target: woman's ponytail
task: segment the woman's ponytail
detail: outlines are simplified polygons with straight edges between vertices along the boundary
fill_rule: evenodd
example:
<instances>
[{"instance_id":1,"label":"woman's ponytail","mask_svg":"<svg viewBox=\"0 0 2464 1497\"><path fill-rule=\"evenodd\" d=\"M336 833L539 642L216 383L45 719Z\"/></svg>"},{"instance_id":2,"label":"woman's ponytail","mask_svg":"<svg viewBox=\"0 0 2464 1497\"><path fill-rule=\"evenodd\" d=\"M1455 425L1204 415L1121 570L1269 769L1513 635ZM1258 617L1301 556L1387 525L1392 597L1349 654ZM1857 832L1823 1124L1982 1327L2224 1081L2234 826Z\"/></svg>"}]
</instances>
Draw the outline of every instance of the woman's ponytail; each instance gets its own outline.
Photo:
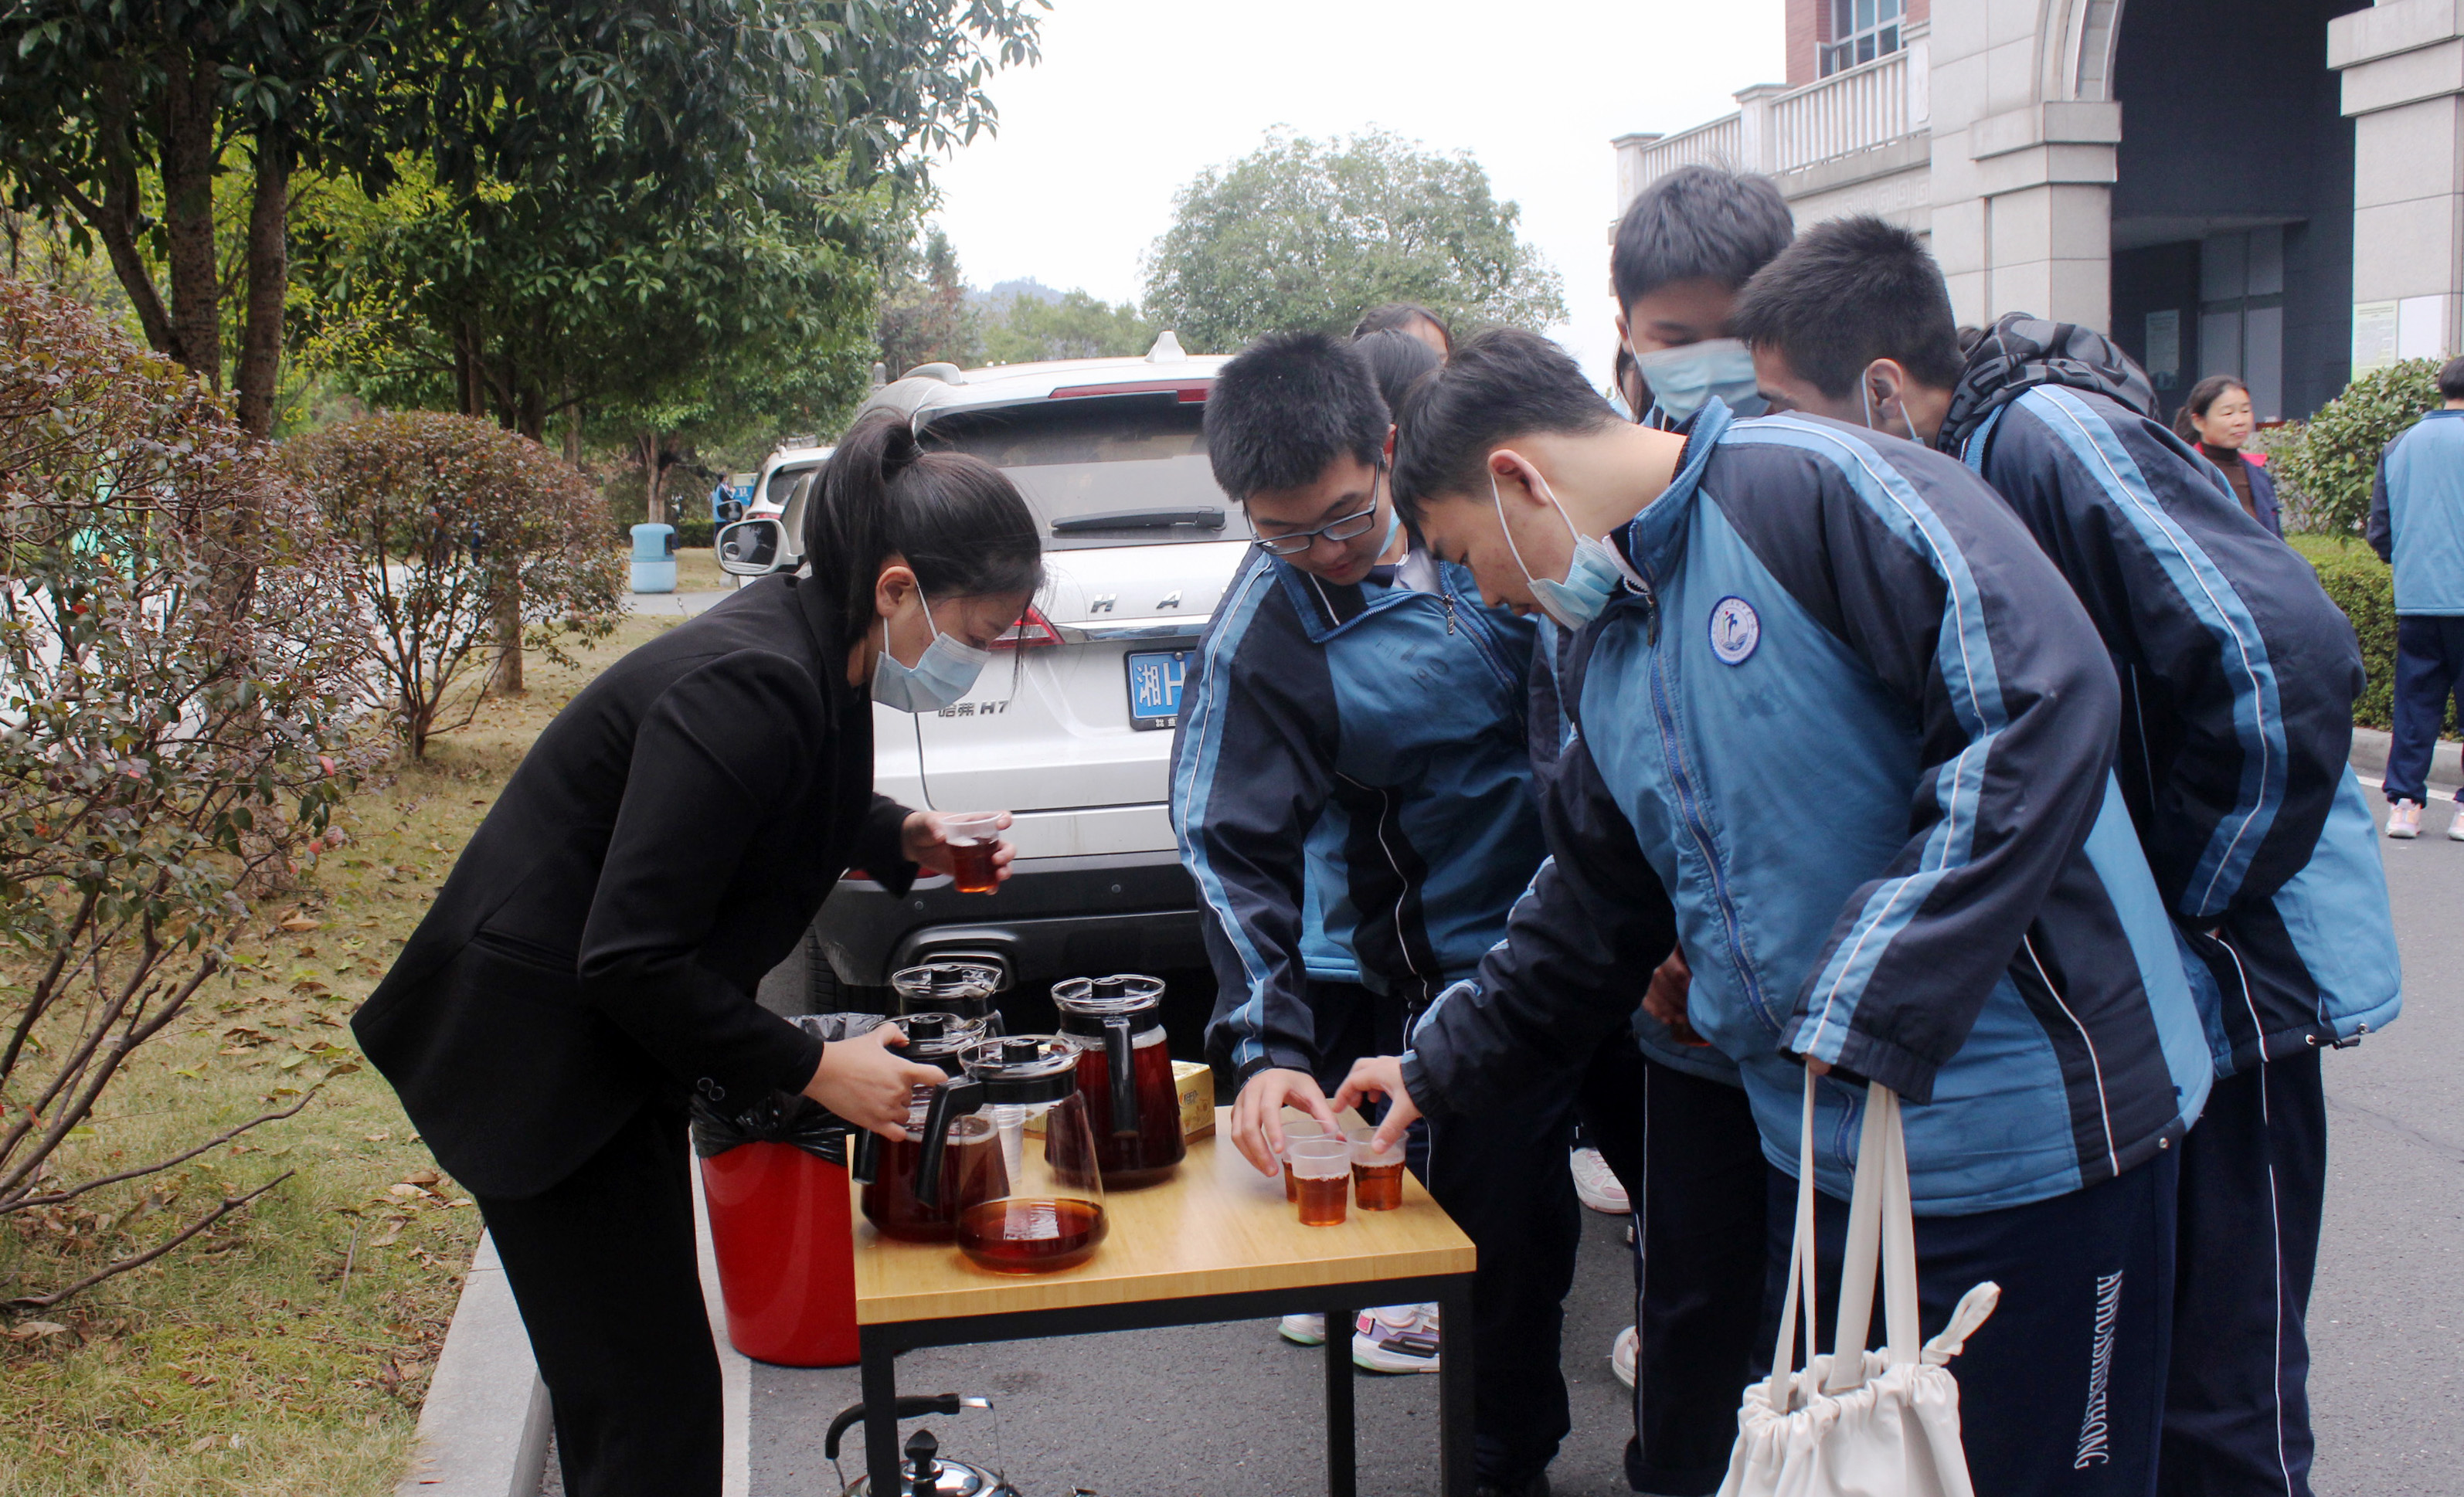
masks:
<instances>
[{"instance_id":1,"label":"woman's ponytail","mask_svg":"<svg viewBox=\"0 0 2464 1497\"><path fill-rule=\"evenodd\" d=\"M804 553L814 575L840 589L844 636L850 644L870 627L876 580L884 561L902 556L932 599L1033 591L1042 582L1041 542L1035 519L1017 489L1001 472L973 455L923 450L903 414L878 408L859 418L840 441L817 484L804 525Z\"/></svg>"}]
</instances>

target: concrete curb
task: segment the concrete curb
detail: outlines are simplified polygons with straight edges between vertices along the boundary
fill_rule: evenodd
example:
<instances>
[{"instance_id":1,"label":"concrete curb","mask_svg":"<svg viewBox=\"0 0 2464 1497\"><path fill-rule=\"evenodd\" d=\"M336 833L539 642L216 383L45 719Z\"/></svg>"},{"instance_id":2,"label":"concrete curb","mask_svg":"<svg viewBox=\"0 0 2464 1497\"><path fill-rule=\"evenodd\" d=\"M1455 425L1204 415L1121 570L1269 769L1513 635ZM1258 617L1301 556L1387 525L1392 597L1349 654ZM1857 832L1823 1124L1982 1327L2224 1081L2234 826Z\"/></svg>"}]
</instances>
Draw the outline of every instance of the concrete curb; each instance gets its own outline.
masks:
<instances>
[{"instance_id":1,"label":"concrete curb","mask_svg":"<svg viewBox=\"0 0 2464 1497\"><path fill-rule=\"evenodd\" d=\"M418 1454L408 1474L396 1486L397 1497L534 1497L539 1488L552 1422L547 1393L538 1375L528 1341L492 1240L483 1235L465 1283L422 1409L418 1428Z\"/></svg>"},{"instance_id":2,"label":"concrete curb","mask_svg":"<svg viewBox=\"0 0 2464 1497\"><path fill-rule=\"evenodd\" d=\"M2387 731L2355 726L2349 760L2356 774L2375 778L2384 774L2392 736ZM2453 740L2441 740L2436 746L2427 780L2430 784L2453 790L2464 786L2464 746Z\"/></svg>"}]
</instances>

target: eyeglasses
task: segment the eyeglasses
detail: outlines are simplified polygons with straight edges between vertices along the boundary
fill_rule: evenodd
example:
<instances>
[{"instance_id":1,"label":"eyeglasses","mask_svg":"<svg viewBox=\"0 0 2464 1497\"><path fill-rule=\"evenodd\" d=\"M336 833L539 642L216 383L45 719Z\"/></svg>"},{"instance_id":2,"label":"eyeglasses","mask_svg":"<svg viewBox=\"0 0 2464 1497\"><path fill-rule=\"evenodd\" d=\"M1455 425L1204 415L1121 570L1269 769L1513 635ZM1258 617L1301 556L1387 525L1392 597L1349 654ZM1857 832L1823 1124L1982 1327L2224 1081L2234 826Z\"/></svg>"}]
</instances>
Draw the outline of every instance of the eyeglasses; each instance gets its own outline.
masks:
<instances>
[{"instance_id":1,"label":"eyeglasses","mask_svg":"<svg viewBox=\"0 0 2464 1497\"><path fill-rule=\"evenodd\" d=\"M1311 529L1270 538L1259 537L1252 543L1273 556L1289 557L1308 553L1320 536L1332 542L1348 541L1368 532L1375 522L1377 506L1375 482L1373 478L1372 497L1368 507Z\"/></svg>"}]
</instances>

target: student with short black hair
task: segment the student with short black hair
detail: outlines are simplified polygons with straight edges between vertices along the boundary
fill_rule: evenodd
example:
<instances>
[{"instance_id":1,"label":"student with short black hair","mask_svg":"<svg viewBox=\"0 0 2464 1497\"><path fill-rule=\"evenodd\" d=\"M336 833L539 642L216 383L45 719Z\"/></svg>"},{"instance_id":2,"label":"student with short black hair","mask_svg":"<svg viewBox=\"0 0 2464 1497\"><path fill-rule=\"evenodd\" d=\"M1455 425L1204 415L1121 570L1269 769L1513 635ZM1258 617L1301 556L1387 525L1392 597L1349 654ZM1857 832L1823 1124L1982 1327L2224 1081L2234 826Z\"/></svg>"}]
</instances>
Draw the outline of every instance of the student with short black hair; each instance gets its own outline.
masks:
<instances>
[{"instance_id":1,"label":"student with short black hair","mask_svg":"<svg viewBox=\"0 0 2464 1497\"><path fill-rule=\"evenodd\" d=\"M1954 1301L1982 1279L2001 1285L2001 1305L1954 1363L1967 1459L1981 1493L2142 1495L2151 1478L2169 1303L2175 1149L2211 1079L2198 1018L2108 773L2121 696L2096 630L2034 540L1976 477L1937 453L1830 422L1785 416L1739 423L1714 403L1681 435L1618 423L1560 349L1508 329L1471 340L1408 402L1399 423L1397 495L1438 556L1471 566L1485 597L1577 630L1563 687L1575 725L1560 772L1546 782L1552 851L1475 979L1441 993L1401 1054L1359 1062L1334 1103L1387 1097L1380 1134L1486 1105L1629 1018L1634 979L1681 940L1695 958L1684 1019L1740 1068L1768 1159L1794 1162L1811 1066L1818 1156L1820 1283L1837 1284L1860 1081L1880 1081L1902 1095L1925 1332L1940 1331ZM1767 1329L1777 1325L1795 1181L1771 1167ZM1808 787L1820 787L1825 836L1801 834Z\"/></svg>"},{"instance_id":2,"label":"student with short black hair","mask_svg":"<svg viewBox=\"0 0 2464 1497\"><path fill-rule=\"evenodd\" d=\"M1751 276L1791 242L1793 217L1770 178L1690 165L1661 177L1637 197L1620 219L1612 247L1611 276L1618 307L1617 332L1653 397L1649 408L1638 407L1637 419L1673 429L1714 395L1741 416L1760 414L1749 356L1727 326L1736 295Z\"/></svg>"},{"instance_id":3,"label":"student with short black hair","mask_svg":"<svg viewBox=\"0 0 2464 1497\"><path fill-rule=\"evenodd\" d=\"M1422 340L1398 328L1388 328L1357 336L1352 344L1369 368L1380 397L1390 412L1398 406L1413 385L1442 363L1442 355Z\"/></svg>"},{"instance_id":4,"label":"student with short black hair","mask_svg":"<svg viewBox=\"0 0 2464 1497\"><path fill-rule=\"evenodd\" d=\"M1634 1024L1643 1108L1637 1218L1637 1319L1611 1355L1635 1387L1636 1431L1624 1457L1630 1486L1666 1497L1705 1497L1725 1476L1738 1396L1749 1376L1761 1318L1763 1212L1760 1143L1733 1062L1683 1033L1681 1016L1689 969L1679 952L1652 976ZM1714 398L1742 415L1760 412L1749 355L1727 326L1737 293L1794 234L1791 211L1769 178L1690 165L1660 178L1636 198L1617 227L1610 269L1619 306L1619 375L1642 385L1628 401L1635 421L1678 431ZM1553 628L1534 670L1534 771L1545 779L1571 719L1556 703L1553 665L1562 660L1569 635Z\"/></svg>"},{"instance_id":5,"label":"student with short black hair","mask_svg":"<svg viewBox=\"0 0 2464 1497\"><path fill-rule=\"evenodd\" d=\"M2377 466L2366 538L2380 556L2394 566L2393 588L2397 626L2393 732L2383 786L2388 805L2387 835L2400 840L2418 837L2428 791L2427 776L2450 701L2464 671L2464 358L2447 362L2437 377L2443 408L2429 411L2387 446ZM2448 837L2464 842L2464 811L2449 825Z\"/></svg>"},{"instance_id":6,"label":"student with short black hair","mask_svg":"<svg viewBox=\"0 0 2464 1497\"><path fill-rule=\"evenodd\" d=\"M1468 575L1410 543L1388 495L1390 420L1362 353L1321 334L1265 337L1222 367L1207 402L1205 431L1217 482L1244 508L1258 543L1226 590L1189 666L1175 748L1170 814L1204 909L1203 932L1221 991L1207 1038L1210 1057L1240 1088L1225 1134L1262 1173L1279 1174L1287 1105L1336 1126L1326 1097L1354 1057L1395 1047L1435 993L1474 970L1543 853L1523 724L1532 626L1479 603ZM1414 1167L1481 1249L1472 1326L1444 1329L1472 1340L1479 1487L1499 1494L1546 1493L1545 1468L1571 1424L1556 1335L1579 1231L1560 1112L1504 1110L1435 1137ZM1434 1371L1440 1354L1434 1306L1368 1310L1350 1332L1355 1363L1380 1372ZM1282 1332L1308 1345L1328 1333L1318 1316L1290 1316Z\"/></svg>"},{"instance_id":7,"label":"student with short black hair","mask_svg":"<svg viewBox=\"0 0 2464 1497\"><path fill-rule=\"evenodd\" d=\"M2216 1083L2181 1154L2179 1272L2161 1483L2166 1493L2306 1492L2311 1453L2303 1324L2320 1231L2325 1148L2321 1052L2392 1022L2402 1002L2391 917L2371 819L2346 760L2361 664L2354 633L2307 563L2252 517L2218 471L2154 418L2154 394L2141 370L2101 334L2016 313L2000 319L1963 355L1945 281L1918 238L1899 227L1862 217L1811 229L1749 285L1736 316L1774 404L1901 434L1958 457L1991 485L2061 571L2099 629L2123 690L2116 772L2200 1005Z\"/></svg>"}]
</instances>

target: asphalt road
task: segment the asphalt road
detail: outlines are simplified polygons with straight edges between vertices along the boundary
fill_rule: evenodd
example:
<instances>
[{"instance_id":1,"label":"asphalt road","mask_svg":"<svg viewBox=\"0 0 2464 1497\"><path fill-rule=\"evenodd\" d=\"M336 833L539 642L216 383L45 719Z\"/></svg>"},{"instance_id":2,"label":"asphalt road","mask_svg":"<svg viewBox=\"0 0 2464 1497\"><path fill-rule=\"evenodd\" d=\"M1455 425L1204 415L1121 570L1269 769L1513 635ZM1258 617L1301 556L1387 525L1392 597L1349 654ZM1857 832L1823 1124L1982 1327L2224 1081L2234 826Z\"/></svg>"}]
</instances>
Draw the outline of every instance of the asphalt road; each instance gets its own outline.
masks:
<instances>
[{"instance_id":1,"label":"asphalt road","mask_svg":"<svg viewBox=\"0 0 2464 1497\"><path fill-rule=\"evenodd\" d=\"M2325 1231L2311 1321L2318 1491L2335 1497L2450 1497L2464 1485L2464 1380L2456 1372L2464 1315L2464 845L2444 840L2445 802L2431 811L2431 836L2414 844L2383 843L2408 978L2408 1012L2389 1033L2326 1058L2333 1132ZM1281 1342L1270 1321L913 1353L900 1364L904 1391L985 1394L997 1410L929 1421L948 1453L1004 1468L1025 1497L1067 1497L1075 1487L1113 1497L1164 1493L1263 1497L1323 1490L1320 1354ZM1631 1316L1631 1270L1621 1222L1590 1212L1563 1344L1574 1427L1551 1474L1564 1497L1625 1497L1618 1452L1631 1426L1627 1395L1609 1371L1608 1346ZM858 1399L855 1370L794 1371L735 1361L749 1414L730 1430L733 1459L751 1497L803 1497L842 1490L821 1447L831 1414ZM1360 1490L1380 1496L1435 1491L1435 1378L1358 1377ZM851 1479L861 1464L854 1436L842 1459Z\"/></svg>"}]
</instances>

